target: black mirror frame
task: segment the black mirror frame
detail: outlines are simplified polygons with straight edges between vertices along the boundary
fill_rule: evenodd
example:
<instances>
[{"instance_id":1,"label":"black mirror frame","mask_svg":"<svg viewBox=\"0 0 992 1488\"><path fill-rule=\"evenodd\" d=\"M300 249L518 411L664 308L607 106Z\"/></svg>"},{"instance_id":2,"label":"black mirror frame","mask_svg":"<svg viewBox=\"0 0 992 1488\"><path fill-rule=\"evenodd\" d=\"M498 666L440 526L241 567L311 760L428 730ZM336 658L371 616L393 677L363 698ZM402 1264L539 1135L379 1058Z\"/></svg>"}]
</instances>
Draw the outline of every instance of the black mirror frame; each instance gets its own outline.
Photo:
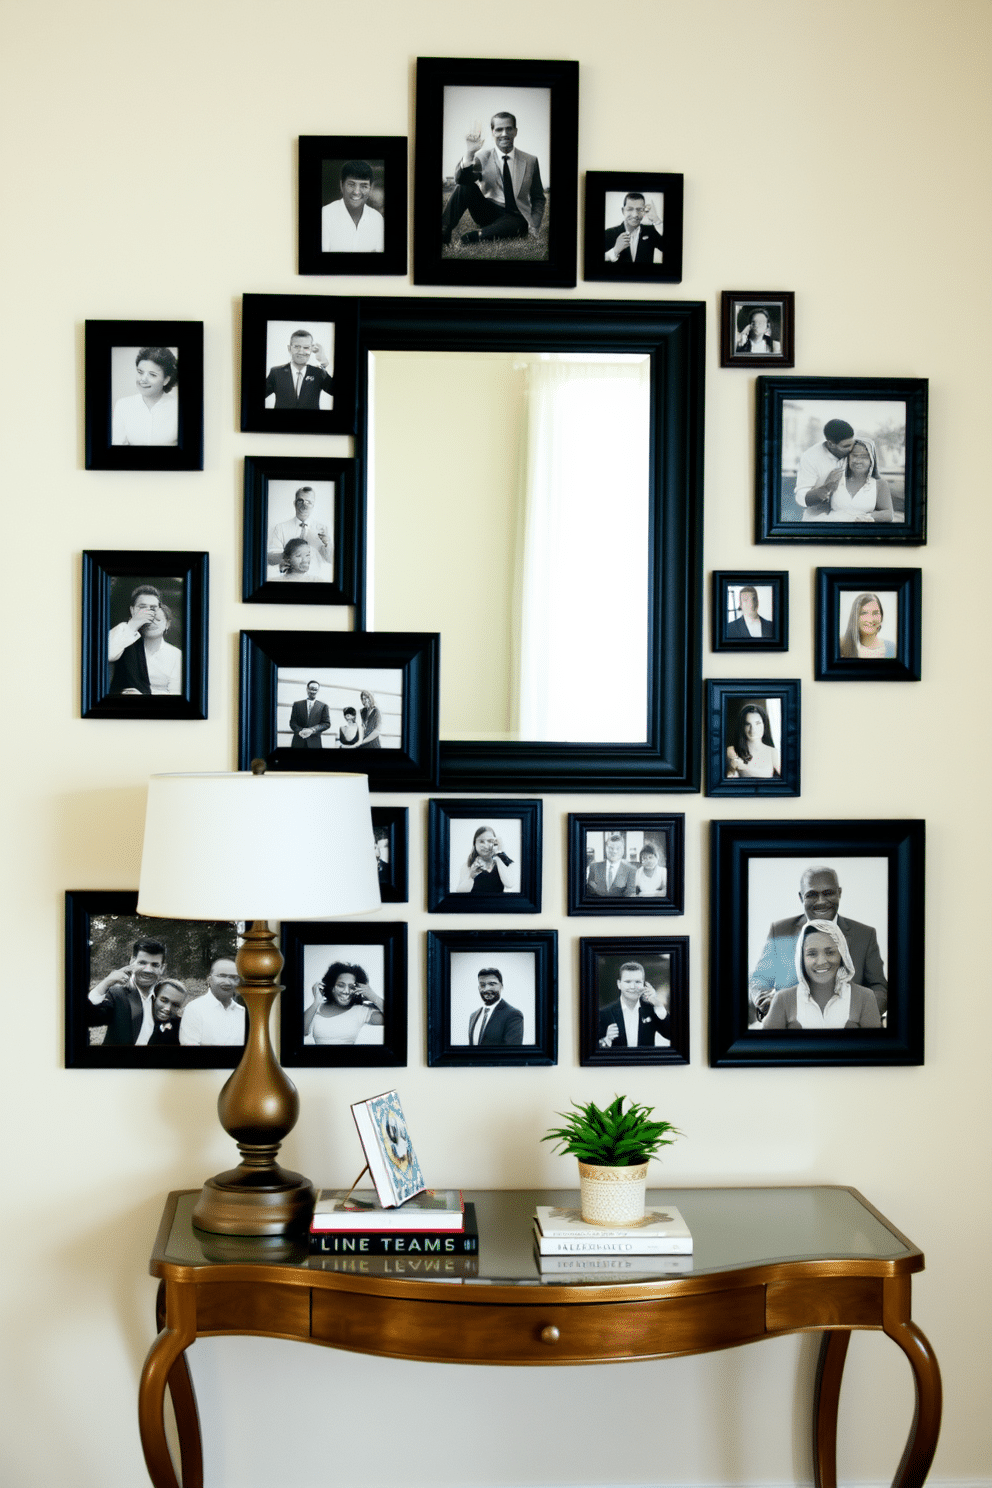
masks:
<instances>
[{"instance_id":1,"label":"black mirror frame","mask_svg":"<svg viewBox=\"0 0 992 1488\"><path fill-rule=\"evenodd\" d=\"M703 422L706 307L700 302L558 300L554 301L403 297L358 299L358 428L356 442L357 488L360 524L366 521L369 438L368 353L378 350L604 351L651 356L650 474L652 497L649 532L648 739L646 743L577 744L441 740L438 789L445 791L631 792L700 790ZM365 629L367 573L359 574L356 628Z\"/></svg>"}]
</instances>

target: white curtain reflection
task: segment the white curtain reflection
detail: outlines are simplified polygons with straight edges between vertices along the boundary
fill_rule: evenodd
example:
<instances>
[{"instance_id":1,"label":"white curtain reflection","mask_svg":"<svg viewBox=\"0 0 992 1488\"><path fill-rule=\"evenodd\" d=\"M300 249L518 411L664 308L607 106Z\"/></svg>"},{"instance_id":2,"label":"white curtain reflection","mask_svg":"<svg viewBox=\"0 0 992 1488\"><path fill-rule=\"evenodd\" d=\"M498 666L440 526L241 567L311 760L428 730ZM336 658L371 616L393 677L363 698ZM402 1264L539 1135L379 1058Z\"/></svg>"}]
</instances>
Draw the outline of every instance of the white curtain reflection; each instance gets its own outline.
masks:
<instances>
[{"instance_id":1,"label":"white curtain reflection","mask_svg":"<svg viewBox=\"0 0 992 1488\"><path fill-rule=\"evenodd\" d=\"M516 736L525 739L573 742L645 741L646 737L648 480L649 358L611 358L552 355L530 362L526 460L518 519L517 555L519 632L515 648L520 687Z\"/></svg>"}]
</instances>

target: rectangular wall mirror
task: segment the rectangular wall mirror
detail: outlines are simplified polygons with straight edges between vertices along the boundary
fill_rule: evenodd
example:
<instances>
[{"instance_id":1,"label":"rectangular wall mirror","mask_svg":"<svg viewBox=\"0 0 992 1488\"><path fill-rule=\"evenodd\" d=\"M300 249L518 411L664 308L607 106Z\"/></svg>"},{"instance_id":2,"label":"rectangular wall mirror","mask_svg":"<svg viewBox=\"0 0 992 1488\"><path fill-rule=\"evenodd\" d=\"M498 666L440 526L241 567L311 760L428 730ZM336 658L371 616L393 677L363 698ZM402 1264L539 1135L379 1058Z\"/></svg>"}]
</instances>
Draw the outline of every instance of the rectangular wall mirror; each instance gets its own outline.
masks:
<instances>
[{"instance_id":1,"label":"rectangular wall mirror","mask_svg":"<svg viewBox=\"0 0 992 1488\"><path fill-rule=\"evenodd\" d=\"M701 475L704 306L693 303L393 299L359 301L359 487L366 514L368 556L356 622L370 630L438 631L441 635L440 789L698 790Z\"/></svg>"}]
</instances>

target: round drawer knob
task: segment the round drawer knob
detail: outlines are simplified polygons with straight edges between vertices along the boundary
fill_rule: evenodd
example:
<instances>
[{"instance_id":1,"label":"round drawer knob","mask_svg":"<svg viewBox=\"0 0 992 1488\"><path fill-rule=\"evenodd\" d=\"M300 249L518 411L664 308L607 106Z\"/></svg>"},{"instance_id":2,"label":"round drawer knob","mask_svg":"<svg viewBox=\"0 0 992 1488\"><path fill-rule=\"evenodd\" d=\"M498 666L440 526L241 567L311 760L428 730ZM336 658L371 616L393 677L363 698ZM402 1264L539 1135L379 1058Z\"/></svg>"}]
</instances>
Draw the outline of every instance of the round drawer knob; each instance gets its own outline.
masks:
<instances>
[{"instance_id":1,"label":"round drawer knob","mask_svg":"<svg viewBox=\"0 0 992 1488\"><path fill-rule=\"evenodd\" d=\"M557 1343L560 1338L560 1331L557 1326L550 1324L542 1328L539 1336L541 1341L546 1344L551 1345Z\"/></svg>"}]
</instances>

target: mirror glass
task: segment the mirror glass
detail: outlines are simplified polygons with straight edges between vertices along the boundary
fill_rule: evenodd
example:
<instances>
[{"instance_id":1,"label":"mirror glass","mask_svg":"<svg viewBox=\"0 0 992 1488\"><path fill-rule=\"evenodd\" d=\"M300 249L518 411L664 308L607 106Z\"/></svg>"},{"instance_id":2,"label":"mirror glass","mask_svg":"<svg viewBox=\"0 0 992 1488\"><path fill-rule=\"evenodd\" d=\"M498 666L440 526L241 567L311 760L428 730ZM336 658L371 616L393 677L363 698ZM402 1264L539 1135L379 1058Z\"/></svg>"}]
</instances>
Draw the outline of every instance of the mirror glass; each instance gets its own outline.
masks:
<instances>
[{"instance_id":1,"label":"mirror glass","mask_svg":"<svg viewBox=\"0 0 992 1488\"><path fill-rule=\"evenodd\" d=\"M440 738L450 740L641 743L647 739L650 383L651 361L647 354L372 350L368 356L368 628L381 631L438 631L441 635Z\"/></svg>"}]
</instances>

